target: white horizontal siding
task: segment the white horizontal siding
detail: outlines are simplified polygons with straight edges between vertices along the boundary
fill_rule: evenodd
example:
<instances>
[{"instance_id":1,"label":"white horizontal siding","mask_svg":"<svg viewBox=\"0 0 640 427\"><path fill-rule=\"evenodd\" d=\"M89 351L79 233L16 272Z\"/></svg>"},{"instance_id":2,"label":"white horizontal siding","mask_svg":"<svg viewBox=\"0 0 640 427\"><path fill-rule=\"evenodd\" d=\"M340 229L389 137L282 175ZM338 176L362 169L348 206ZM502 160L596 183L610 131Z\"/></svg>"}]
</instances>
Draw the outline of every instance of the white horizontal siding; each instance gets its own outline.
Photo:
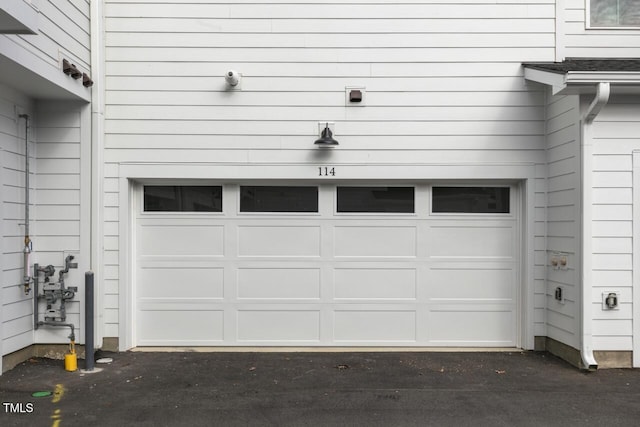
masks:
<instances>
[{"instance_id":1,"label":"white horizontal siding","mask_svg":"<svg viewBox=\"0 0 640 427\"><path fill-rule=\"evenodd\" d=\"M295 62L301 64L318 63L367 64L371 62L401 64L412 64L418 62L452 62L457 63L543 61L553 53L553 49L549 47L512 47L498 48L458 47L454 48L430 47L402 48L397 47L353 48L283 48L279 47L263 48L247 48L239 49L232 47L208 48L160 47L156 48L122 47L106 48L106 55L113 61L130 66L143 58L151 62L164 62L181 63L185 71L201 62L207 62L202 58L215 58L217 62L240 64L249 60L252 62L277 64L288 63L295 57Z\"/></svg>"},{"instance_id":2,"label":"white horizontal siding","mask_svg":"<svg viewBox=\"0 0 640 427\"><path fill-rule=\"evenodd\" d=\"M82 69L88 71L90 70L90 14L89 10L90 4L88 0L65 0L61 1L47 0L42 0L38 3L39 15L37 35L17 36L7 36L7 42L13 42L53 66L60 67L62 57L69 59Z\"/></svg>"},{"instance_id":3,"label":"white horizontal siding","mask_svg":"<svg viewBox=\"0 0 640 427\"><path fill-rule=\"evenodd\" d=\"M262 106L229 108L228 106L152 106L148 105L143 108L133 106L111 105L104 111L112 120L167 121L207 121L224 122L230 121L239 122L283 121L294 122L299 121L306 122L313 121L319 115L338 118L352 122L405 122L414 123L419 121L438 122L453 122L457 121L472 122L492 121L519 122L541 122L543 115L538 107L515 107L507 109L503 107L448 107L444 106L424 107L370 107L366 109L346 109L342 107L304 107L294 106L270 107L266 109Z\"/></svg>"},{"instance_id":4,"label":"white horizontal siding","mask_svg":"<svg viewBox=\"0 0 640 427\"><path fill-rule=\"evenodd\" d=\"M33 343L32 315L33 311L30 297L25 295L22 283L23 274L22 263L22 254L24 243L25 161L25 121L18 118L18 114L33 114L33 104L27 97L0 84L0 305L1 317L0 356L13 352ZM33 153L35 133L31 132L29 136L30 141L31 157ZM35 222L30 222L31 227L35 227ZM33 186L32 180L29 187Z\"/></svg>"},{"instance_id":5,"label":"white horizontal siding","mask_svg":"<svg viewBox=\"0 0 640 427\"><path fill-rule=\"evenodd\" d=\"M277 19L337 19L368 19L390 18L403 19L434 18L447 19L456 18L491 19L499 18L512 19L537 17L553 19L555 11L553 3L537 4L530 2L523 4L497 4L488 2L469 3L460 8L460 3L445 4L434 2L406 3L386 2L362 4L326 2L321 1L311 2L294 2L269 4L251 3L225 3L217 4L212 3L188 4L171 2L123 3L106 1L105 16L109 18L164 18L169 17L186 18Z\"/></svg>"},{"instance_id":6,"label":"white horizontal siding","mask_svg":"<svg viewBox=\"0 0 640 427\"><path fill-rule=\"evenodd\" d=\"M563 34L559 38L565 46L559 46L565 57L614 58L637 57L637 50L640 45L637 35L637 31L631 30L588 28L589 17L586 5L590 0L571 0L562 2L560 30Z\"/></svg>"},{"instance_id":7,"label":"white horizontal siding","mask_svg":"<svg viewBox=\"0 0 640 427\"><path fill-rule=\"evenodd\" d=\"M331 117L319 113L317 121L288 121L284 119L269 121L264 120L251 122L247 121L183 120L106 119L105 130L108 135L117 134L160 135L164 134L181 135L233 135L238 134L258 136L267 135L281 135L285 132L296 136L311 138L317 135L317 122L336 121ZM377 135L395 136L399 137L421 135L509 135L518 136L527 135L536 136L540 134L542 122L518 120L510 121L465 121L461 116L459 120L437 121L410 121L399 123L382 122L367 120L337 122L336 136Z\"/></svg>"},{"instance_id":8,"label":"white horizontal siding","mask_svg":"<svg viewBox=\"0 0 640 427\"><path fill-rule=\"evenodd\" d=\"M54 102L39 102L37 113L38 117L37 130L38 134L36 192L37 205L35 211L35 216L38 232L33 238L34 242L35 261L43 265L52 264L58 271L64 267L64 259L68 251L76 252L75 262L84 262L80 253L82 247L81 224L82 218L81 181L82 125L80 108L77 104ZM80 282L83 272L71 269L65 279L67 286L78 286L79 290L73 302L67 304L68 321L77 326L76 334L80 335L80 302L84 293ZM46 343L53 342L66 342L67 331L57 328L39 328L36 334L36 342Z\"/></svg>"},{"instance_id":9,"label":"white horizontal siding","mask_svg":"<svg viewBox=\"0 0 640 427\"><path fill-rule=\"evenodd\" d=\"M515 76L450 76L442 75L432 76L439 78L409 79L402 77L368 77L360 81L370 92L367 102L376 105L377 99L392 103L396 98L386 95L385 92L411 97L419 96L423 92L429 93L433 96L446 91L446 99L453 96L465 105L469 102L459 96L459 92L473 92L476 96L487 95L484 102L490 102L493 93L503 98L505 102L512 102L523 96L537 96L528 90L520 73L514 69ZM220 99L211 97L209 92L214 91L222 92L226 89L222 83L217 81L212 86L212 75L192 76L185 76L179 79L169 76L147 76L143 80L136 76L108 76L105 82L109 104L150 103L161 103L169 100L180 101L186 99L194 105L208 105ZM301 96L302 93L313 93L319 96L317 101L320 105L328 99L334 100L337 93L342 93L338 88L353 85L353 79L345 76L328 77L324 76L270 76L252 75L252 79L244 80L242 84L243 92L235 92L235 96L226 100L231 103L247 102L251 99L251 105L259 105L260 101L268 105L273 102L273 92L276 91L293 105L309 105L311 100ZM433 73L439 66L435 63Z\"/></svg>"},{"instance_id":10,"label":"white horizontal siding","mask_svg":"<svg viewBox=\"0 0 640 427\"><path fill-rule=\"evenodd\" d=\"M408 59L404 62L380 62L374 63L358 62L297 62L293 56L288 62L257 62L249 58L237 63L225 59L218 62L172 62L170 57L166 61L144 62L116 62L107 60L105 67L107 82L110 76L129 77L133 76L156 77L172 77L175 81L183 78L204 77L210 79L203 88L219 90L224 89L224 82L218 79L231 67L242 67L238 71L247 76L282 78L297 77L314 78L318 76L342 79L351 78L351 85L354 78L385 77L393 78L420 77L516 77L522 74L521 60L533 60L523 53L512 58L510 62L495 61L486 61L486 57L482 57L486 62L479 61L473 64L473 73L466 67L461 67L459 62L439 62L430 57ZM311 81L307 90L316 91ZM167 86L165 90L171 90L171 86ZM502 61L509 61L505 56ZM517 52L511 51L512 56ZM551 58L548 54L546 60Z\"/></svg>"},{"instance_id":11,"label":"white horizontal siding","mask_svg":"<svg viewBox=\"0 0 640 427\"><path fill-rule=\"evenodd\" d=\"M600 114L594 124L593 193L593 287L591 296L593 318L594 348L600 350L632 350L632 301L633 285L632 281L633 267L633 189L633 150L640 150L640 141L638 137L640 130L640 97L614 97ZM602 310L602 293L616 291L620 294L620 310Z\"/></svg>"},{"instance_id":12,"label":"white horizontal siding","mask_svg":"<svg viewBox=\"0 0 640 427\"><path fill-rule=\"evenodd\" d=\"M343 49L355 48L386 49L422 49L426 46L433 48L457 48L461 46L485 49L499 47L546 47L553 43L554 34L550 32L534 38L525 33L521 34L498 33L462 34L454 32L448 33L372 33L363 38L361 33L343 33L339 34L323 33L312 34L292 32L275 32L262 34L258 41L253 34L239 33L212 33L204 38L200 32L175 34L171 39L164 38L162 32L150 32L140 33L138 28L136 32L126 32L110 33L106 39L106 46L116 51L118 47L125 53L134 49L145 49L151 53L157 48L176 49L186 46L206 53L208 49L241 49L268 48L270 53L274 46L291 49L302 48L309 51L309 55L313 55L316 49L338 48ZM131 48L131 40L135 37L137 45ZM461 27L460 32L470 30Z\"/></svg>"},{"instance_id":13,"label":"white horizontal siding","mask_svg":"<svg viewBox=\"0 0 640 427\"><path fill-rule=\"evenodd\" d=\"M546 305L547 309L547 336L575 348L579 347L580 320L579 259L579 228L580 212L579 208L580 190L580 152L579 101L577 96L552 96L547 106L547 235L547 258L545 263L547 271ZM551 258L566 257L568 262L566 269L555 269L551 264ZM555 300L554 296L556 287L562 287L564 296L564 304Z\"/></svg>"},{"instance_id":14,"label":"white horizontal siding","mask_svg":"<svg viewBox=\"0 0 640 427\"><path fill-rule=\"evenodd\" d=\"M320 1L192 1L187 3L167 0L134 2L115 0L105 2L106 85L105 132L105 252L105 336L118 336L119 284L119 165L124 162L157 162L257 164L309 164L318 160L313 140L317 138L318 122L333 121L340 147L331 154L333 164L521 164L538 164L535 194L534 245L536 249L534 332L543 336L545 299L544 208L545 203L544 92L524 84L521 62L554 60L554 3L546 0L504 4L479 0L460 2L409 1L400 3L386 0L336 2ZM366 87L365 106L344 106L346 86ZM231 68L243 74L241 90L228 91L222 76Z\"/></svg>"},{"instance_id":15,"label":"white horizontal siding","mask_svg":"<svg viewBox=\"0 0 640 427\"><path fill-rule=\"evenodd\" d=\"M466 78L426 81L419 85L398 87L394 81L385 88L381 86L377 91L368 92L366 102L368 110L384 109L393 112L423 111L415 107L436 108L475 108L480 107L504 110L505 105L523 108L542 105L543 97L541 93L526 91L525 87L512 85L507 79L500 79L490 86L486 80ZM154 87L145 88L144 84L151 84L155 80L144 78L145 83L136 85L132 79L129 84L111 86L107 96L107 102L110 108L143 105L152 107L193 108L196 113L198 107L205 107L223 109L223 111L212 111L218 114L229 114L239 107L250 113L252 109L264 112L265 105L273 107L275 87L267 85L257 86L251 91L243 84L244 91L236 93L232 98L226 99L212 95L211 91L203 91L187 90L183 87L162 91L162 85L170 81L161 82ZM309 87L304 91L304 87L294 88L284 82L277 88L280 108L316 107L337 108L344 109L345 91L340 89L340 82L326 82L326 89L321 86L314 86L313 96L309 96ZM367 90L373 90L369 84L374 80L367 80ZM467 114L472 111L461 110L460 114ZM534 117L540 120L539 113L534 113ZM345 80L342 85L349 86L349 81ZM430 115L436 112L427 110ZM199 84L206 83L203 78ZM307 86L312 82L305 80Z\"/></svg>"}]
</instances>

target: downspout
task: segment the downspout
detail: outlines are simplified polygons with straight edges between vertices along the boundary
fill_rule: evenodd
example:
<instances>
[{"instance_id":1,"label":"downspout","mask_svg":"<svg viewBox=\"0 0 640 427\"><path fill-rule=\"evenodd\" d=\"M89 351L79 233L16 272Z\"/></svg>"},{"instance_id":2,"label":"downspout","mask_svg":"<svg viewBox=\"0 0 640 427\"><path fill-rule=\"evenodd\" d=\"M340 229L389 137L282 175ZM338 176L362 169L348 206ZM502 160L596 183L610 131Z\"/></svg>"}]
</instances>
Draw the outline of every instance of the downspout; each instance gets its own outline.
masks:
<instances>
[{"instance_id":1,"label":"downspout","mask_svg":"<svg viewBox=\"0 0 640 427\"><path fill-rule=\"evenodd\" d=\"M29 116L26 114L20 114L19 117L25 119L25 193L24 216L24 223L25 229L23 255L23 283L25 296L29 294L31 290L31 278L30 261L32 249L32 243L30 237L30 158L28 132L29 128Z\"/></svg>"},{"instance_id":2,"label":"downspout","mask_svg":"<svg viewBox=\"0 0 640 427\"><path fill-rule=\"evenodd\" d=\"M581 229L581 243L582 263L581 268L582 290L582 333L581 356L584 369L595 370L599 367L593 353L592 336L592 303L591 299L592 281L592 256L593 252L592 245L593 236L592 229L592 214L593 200L592 193L593 147L592 124L595 119L609 100L610 94L610 82L599 82L596 87L596 94L582 118L581 165L581 210L582 214Z\"/></svg>"}]
</instances>

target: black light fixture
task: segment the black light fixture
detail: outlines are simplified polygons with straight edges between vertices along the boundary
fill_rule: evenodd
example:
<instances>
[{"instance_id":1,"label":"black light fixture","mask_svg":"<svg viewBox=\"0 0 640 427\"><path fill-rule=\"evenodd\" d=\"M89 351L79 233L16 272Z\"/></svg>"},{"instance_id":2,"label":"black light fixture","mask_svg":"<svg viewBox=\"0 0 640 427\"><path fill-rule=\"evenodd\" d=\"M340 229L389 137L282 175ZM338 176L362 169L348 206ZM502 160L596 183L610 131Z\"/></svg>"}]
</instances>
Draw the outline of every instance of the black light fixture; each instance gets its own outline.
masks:
<instances>
[{"instance_id":1,"label":"black light fixture","mask_svg":"<svg viewBox=\"0 0 640 427\"><path fill-rule=\"evenodd\" d=\"M90 76L85 73L82 74L83 82L83 86L88 87L94 86L93 85L94 83L90 77Z\"/></svg>"},{"instance_id":2,"label":"black light fixture","mask_svg":"<svg viewBox=\"0 0 640 427\"><path fill-rule=\"evenodd\" d=\"M63 72L67 75L70 75L73 71L71 64L67 59L63 59L63 69L62 67Z\"/></svg>"},{"instance_id":3,"label":"black light fixture","mask_svg":"<svg viewBox=\"0 0 640 427\"><path fill-rule=\"evenodd\" d=\"M338 141L333 138L332 133L327 122L325 128L322 130L320 138L315 141L314 144L320 147L334 147L339 145Z\"/></svg>"},{"instance_id":4,"label":"black light fixture","mask_svg":"<svg viewBox=\"0 0 640 427\"><path fill-rule=\"evenodd\" d=\"M72 68L71 74L70 74L72 78L76 79L76 80L82 77L82 72L73 64L71 64L71 70Z\"/></svg>"}]
</instances>

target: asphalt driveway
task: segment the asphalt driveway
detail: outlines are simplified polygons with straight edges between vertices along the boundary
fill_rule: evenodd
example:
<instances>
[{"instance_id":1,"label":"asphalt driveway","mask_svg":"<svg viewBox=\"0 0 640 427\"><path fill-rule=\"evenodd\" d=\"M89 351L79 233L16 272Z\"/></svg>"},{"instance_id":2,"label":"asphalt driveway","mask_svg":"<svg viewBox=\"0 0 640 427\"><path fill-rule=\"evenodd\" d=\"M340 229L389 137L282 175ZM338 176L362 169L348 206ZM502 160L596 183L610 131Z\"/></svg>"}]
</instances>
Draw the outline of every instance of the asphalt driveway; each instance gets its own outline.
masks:
<instances>
[{"instance_id":1,"label":"asphalt driveway","mask_svg":"<svg viewBox=\"0 0 640 427\"><path fill-rule=\"evenodd\" d=\"M114 358L112 364L96 365L100 373L64 372L62 360L31 359L0 377L0 426L6 426L413 426L640 426L640 370L600 370L596 372L581 371L546 353L531 352L463 353L419 352L351 353L271 353L128 352L98 355Z\"/></svg>"}]
</instances>

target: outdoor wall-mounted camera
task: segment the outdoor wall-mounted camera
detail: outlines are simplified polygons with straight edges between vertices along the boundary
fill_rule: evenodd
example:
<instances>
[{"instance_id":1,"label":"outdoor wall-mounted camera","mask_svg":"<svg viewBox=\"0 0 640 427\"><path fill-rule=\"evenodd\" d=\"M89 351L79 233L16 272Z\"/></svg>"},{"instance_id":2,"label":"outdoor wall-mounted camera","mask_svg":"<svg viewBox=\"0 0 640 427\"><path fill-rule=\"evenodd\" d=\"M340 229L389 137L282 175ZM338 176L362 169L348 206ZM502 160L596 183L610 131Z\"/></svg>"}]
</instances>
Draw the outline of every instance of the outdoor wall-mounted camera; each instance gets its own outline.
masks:
<instances>
[{"instance_id":1,"label":"outdoor wall-mounted camera","mask_svg":"<svg viewBox=\"0 0 640 427\"><path fill-rule=\"evenodd\" d=\"M233 70L229 70L225 75L225 80L228 85L232 87L237 87L240 82L241 76L237 71Z\"/></svg>"}]
</instances>

